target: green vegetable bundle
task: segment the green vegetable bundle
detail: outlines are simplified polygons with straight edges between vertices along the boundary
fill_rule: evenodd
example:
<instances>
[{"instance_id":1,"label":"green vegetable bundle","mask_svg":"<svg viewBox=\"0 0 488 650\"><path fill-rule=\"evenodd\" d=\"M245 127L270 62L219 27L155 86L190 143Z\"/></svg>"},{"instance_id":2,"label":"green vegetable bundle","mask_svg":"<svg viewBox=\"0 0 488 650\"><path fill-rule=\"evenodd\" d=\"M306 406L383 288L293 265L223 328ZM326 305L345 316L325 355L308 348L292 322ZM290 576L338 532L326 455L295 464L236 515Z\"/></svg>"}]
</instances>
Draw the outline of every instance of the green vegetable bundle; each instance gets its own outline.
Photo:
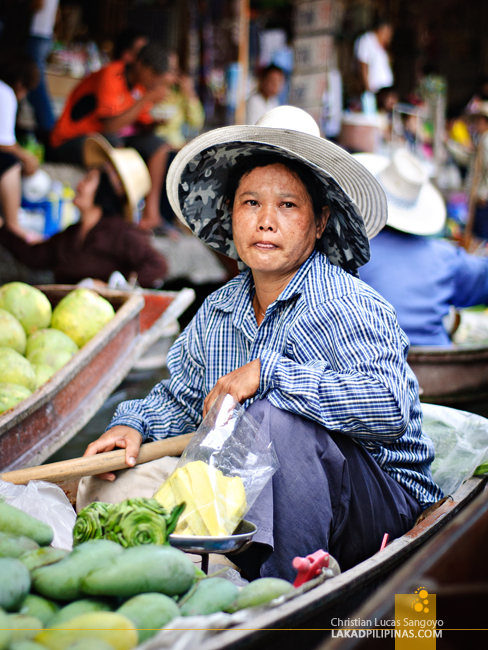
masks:
<instances>
[{"instance_id":1,"label":"green vegetable bundle","mask_svg":"<svg viewBox=\"0 0 488 650\"><path fill-rule=\"evenodd\" d=\"M111 504L95 502L83 509L78 515L73 532L74 545L93 539L106 539L119 543L124 547L137 546L147 544L167 544L169 535L174 531L179 517L184 510L185 504L177 505L170 513L154 499L142 498L128 499L118 504Z\"/></svg>"}]
</instances>

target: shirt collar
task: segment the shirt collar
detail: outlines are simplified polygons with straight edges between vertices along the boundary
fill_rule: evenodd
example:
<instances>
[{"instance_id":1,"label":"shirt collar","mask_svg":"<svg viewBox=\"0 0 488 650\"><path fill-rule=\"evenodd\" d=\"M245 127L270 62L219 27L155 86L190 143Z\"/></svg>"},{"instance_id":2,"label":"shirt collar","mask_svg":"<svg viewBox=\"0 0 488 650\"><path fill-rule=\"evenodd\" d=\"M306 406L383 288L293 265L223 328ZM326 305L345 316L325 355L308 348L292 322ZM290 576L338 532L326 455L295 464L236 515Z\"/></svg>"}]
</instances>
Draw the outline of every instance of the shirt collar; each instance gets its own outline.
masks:
<instances>
[{"instance_id":1,"label":"shirt collar","mask_svg":"<svg viewBox=\"0 0 488 650\"><path fill-rule=\"evenodd\" d=\"M222 311L227 312L236 312L243 313L250 303L254 290L254 285L251 271L248 269L233 280L234 284L233 289L222 295L209 297L209 301L216 307ZM302 293L304 281L310 270L317 256L322 254L317 251L313 251L309 257L299 268L297 272L274 303L289 301Z\"/></svg>"}]
</instances>

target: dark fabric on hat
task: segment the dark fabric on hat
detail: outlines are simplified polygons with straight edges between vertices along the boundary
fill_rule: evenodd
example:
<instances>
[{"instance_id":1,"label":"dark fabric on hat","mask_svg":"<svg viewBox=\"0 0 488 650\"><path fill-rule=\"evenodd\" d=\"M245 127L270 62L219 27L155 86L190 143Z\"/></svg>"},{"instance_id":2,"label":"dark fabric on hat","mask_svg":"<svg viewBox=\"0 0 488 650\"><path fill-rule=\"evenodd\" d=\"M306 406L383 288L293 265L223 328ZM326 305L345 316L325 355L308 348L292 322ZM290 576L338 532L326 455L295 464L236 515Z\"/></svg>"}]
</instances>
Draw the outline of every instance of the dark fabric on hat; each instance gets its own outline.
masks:
<instances>
[{"instance_id":1,"label":"dark fabric on hat","mask_svg":"<svg viewBox=\"0 0 488 650\"><path fill-rule=\"evenodd\" d=\"M327 188L328 201L331 208L331 215L323 235L317 244L317 248L326 254L330 262L356 275L357 269L369 260L369 243L363 220L352 200L345 194L336 181L317 166L297 156L271 145L243 142L232 142L211 147L202 151L189 162L181 176L178 196L180 207L188 225L199 238L217 251L235 259L239 259L232 237L231 213L225 201L225 196L228 179L233 167L244 158L258 152L276 153L286 158L299 161L310 168Z\"/></svg>"},{"instance_id":2,"label":"dark fabric on hat","mask_svg":"<svg viewBox=\"0 0 488 650\"><path fill-rule=\"evenodd\" d=\"M328 431L317 423L276 408L265 399L256 401L247 410L260 424L260 434L272 441L280 463L280 467L245 517L259 528L250 550L231 558L250 578L274 576L292 581L297 577L291 561L297 556L303 557L320 549L330 552L338 561L343 572L379 551L384 533L388 533L390 541L402 535L412 527L421 510L419 504L398 483L382 470L367 451L344 434Z\"/></svg>"}]
</instances>

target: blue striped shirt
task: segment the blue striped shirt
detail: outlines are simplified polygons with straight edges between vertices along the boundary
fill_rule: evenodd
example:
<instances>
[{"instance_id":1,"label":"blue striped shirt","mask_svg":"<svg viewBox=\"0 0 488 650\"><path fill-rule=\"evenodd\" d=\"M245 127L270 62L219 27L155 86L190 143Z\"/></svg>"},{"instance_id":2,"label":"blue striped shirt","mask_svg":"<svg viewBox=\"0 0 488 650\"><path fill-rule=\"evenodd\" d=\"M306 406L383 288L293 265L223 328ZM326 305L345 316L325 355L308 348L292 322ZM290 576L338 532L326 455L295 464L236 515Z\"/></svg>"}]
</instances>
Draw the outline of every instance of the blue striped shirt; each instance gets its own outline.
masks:
<instances>
[{"instance_id":1,"label":"blue striped shirt","mask_svg":"<svg viewBox=\"0 0 488 650\"><path fill-rule=\"evenodd\" d=\"M254 286L251 271L244 272L208 297L192 321L171 348L168 359L171 378L157 384L146 399L122 402L109 426L124 425L132 427L141 433L144 441L193 432L201 422L204 399L220 377L259 357L261 361L260 387L256 395L244 404L248 405L255 399L265 397L276 407L314 420L330 430L349 435L370 452L382 469L395 479L425 507L443 496L431 476L430 465L434 456L433 444L422 431L422 414L418 394L418 384L406 361L409 342L398 324L393 308L372 289L340 268L329 264L324 254L314 252L301 267L278 298L268 308L264 319L258 328L252 305Z\"/></svg>"}]
</instances>

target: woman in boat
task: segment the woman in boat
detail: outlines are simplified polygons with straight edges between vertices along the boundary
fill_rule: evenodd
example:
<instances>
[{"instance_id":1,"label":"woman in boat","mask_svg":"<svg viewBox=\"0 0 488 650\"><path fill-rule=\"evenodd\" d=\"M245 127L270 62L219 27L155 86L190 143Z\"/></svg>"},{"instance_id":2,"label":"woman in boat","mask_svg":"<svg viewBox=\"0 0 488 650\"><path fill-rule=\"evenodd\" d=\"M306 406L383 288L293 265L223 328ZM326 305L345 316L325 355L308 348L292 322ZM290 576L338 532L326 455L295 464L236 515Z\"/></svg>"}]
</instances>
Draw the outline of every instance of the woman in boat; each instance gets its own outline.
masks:
<instances>
[{"instance_id":1,"label":"woman in boat","mask_svg":"<svg viewBox=\"0 0 488 650\"><path fill-rule=\"evenodd\" d=\"M441 194L429 181L420 161L405 149L399 149L391 160L384 156L362 153L353 156L376 176L386 192L388 200L388 224L371 243L371 260L361 268L360 277L394 306L400 324L412 345L433 346L450 346L451 342L446 326L451 308L463 308L486 303L488 299L488 259L468 254L464 249L431 236L441 233L446 221L446 209Z\"/></svg>"},{"instance_id":2,"label":"woman in boat","mask_svg":"<svg viewBox=\"0 0 488 650\"><path fill-rule=\"evenodd\" d=\"M431 441L423 434L417 383L406 362L408 343L389 304L357 278L357 268L369 259L368 233L372 237L386 222L386 199L376 179L342 149L321 138L315 121L300 108L280 107L263 116L256 126L229 126L197 137L178 154L169 171L168 194L175 212L206 244L244 263L245 269L218 291L211 294L169 352L168 365L172 378L157 385L146 399L121 403L107 431L87 448L85 456L125 446L128 465L133 466L142 442L194 431L218 395L230 393L245 406L274 444L281 466L245 517L259 526L250 550L235 558L248 577L279 576L293 580L292 560L322 548L331 552L345 570L379 550L384 532L395 538L410 529L420 512L442 496L429 471L434 454Z\"/></svg>"},{"instance_id":3,"label":"woman in boat","mask_svg":"<svg viewBox=\"0 0 488 650\"><path fill-rule=\"evenodd\" d=\"M9 228L8 222L0 230L0 243L14 255L17 260L34 269L53 269L57 283L74 284L85 278L92 278L107 283L113 272L118 271L126 277L136 276L140 285L147 288L160 288L167 273L167 262L151 245L149 236L132 222L138 203L149 191L150 179L146 164L134 149L115 149L101 136L97 135L85 141L85 163L90 169L80 182L73 203L80 209L80 221L42 243L30 245Z\"/></svg>"}]
</instances>

